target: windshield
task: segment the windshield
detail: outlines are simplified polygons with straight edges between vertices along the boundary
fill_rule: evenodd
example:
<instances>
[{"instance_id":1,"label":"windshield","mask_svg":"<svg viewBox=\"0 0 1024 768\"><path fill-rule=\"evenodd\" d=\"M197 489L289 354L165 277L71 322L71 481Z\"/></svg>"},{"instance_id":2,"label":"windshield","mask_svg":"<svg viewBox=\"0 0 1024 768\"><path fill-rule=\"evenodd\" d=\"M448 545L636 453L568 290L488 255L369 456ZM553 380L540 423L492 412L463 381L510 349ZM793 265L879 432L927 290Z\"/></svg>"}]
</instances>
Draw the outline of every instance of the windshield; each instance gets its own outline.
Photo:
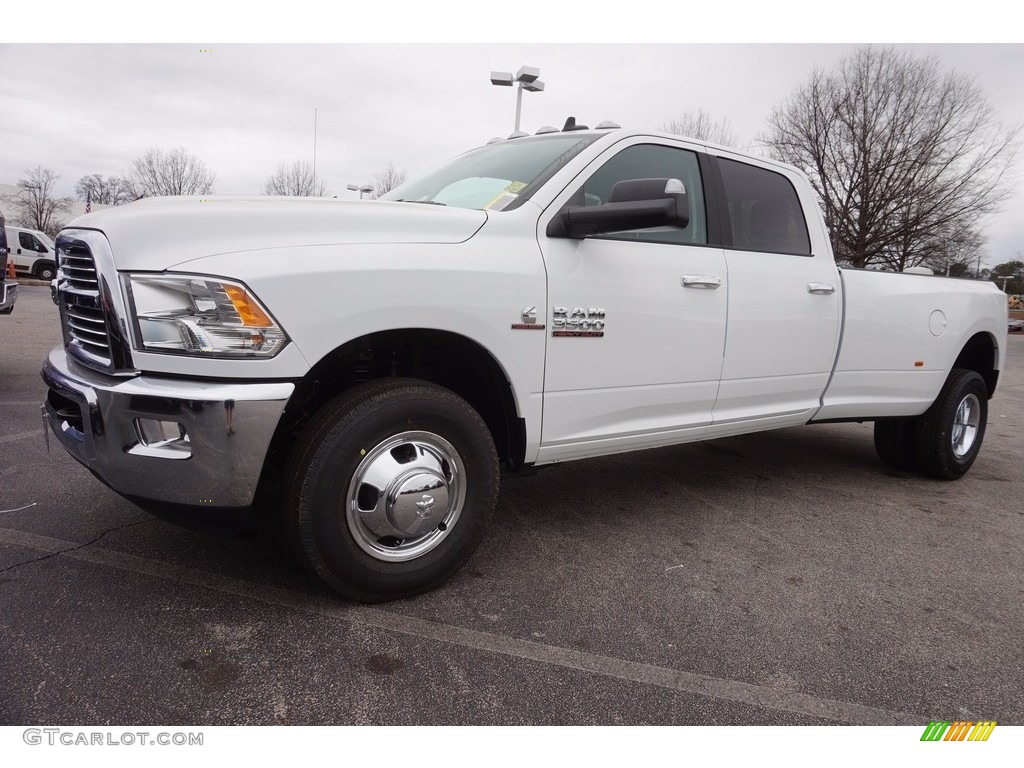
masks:
<instances>
[{"instance_id":1,"label":"windshield","mask_svg":"<svg viewBox=\"0 0 1024 768\"><path fill-rule=\"evenodd\" d=\"M429 174L399 187L384 195L379 199L448 205L457 207L497 211L514 208L524 201L562 166L600 136L596 134L583 136L570 134L522 138L488 145L463 154Z\"/></svg>"}]
</instances>

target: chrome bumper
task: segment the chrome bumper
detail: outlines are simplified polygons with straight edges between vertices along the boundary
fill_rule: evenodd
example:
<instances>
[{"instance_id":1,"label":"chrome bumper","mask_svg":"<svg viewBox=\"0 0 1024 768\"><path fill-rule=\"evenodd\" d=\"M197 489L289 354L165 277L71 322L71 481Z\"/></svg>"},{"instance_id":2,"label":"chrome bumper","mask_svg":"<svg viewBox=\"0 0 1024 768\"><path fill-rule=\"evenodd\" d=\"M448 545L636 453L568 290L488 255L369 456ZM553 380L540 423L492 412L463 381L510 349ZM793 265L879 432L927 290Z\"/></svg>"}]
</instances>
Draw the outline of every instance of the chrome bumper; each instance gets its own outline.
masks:
<instances>
[{"instance_id":1,"label":"chrome bumper","mask_svg":"<svg viewBox=\"0 0 1024 768\"><path fill-rule=\"evenodd\" d=\"M127 379L102 375L69 360L62 346L51 350L41 374L50 391L43 406L44 420L68 452L110 487L126 497L197 507L241 507L251 505L270 442L294 387L293 383L226 383L139 376Z\"/></svg>"},{"instance_id":2,"label":"chrome bumper","mask_svg":"<svg viewBox=\"0 0 1024 768\"><path fill-rule=\"evenodd\" d=\"M0 274L0 312L7 310L13 307L17 298L19 286L18 282L11 280L5 280Z\"/></svg>"}]
</instances>

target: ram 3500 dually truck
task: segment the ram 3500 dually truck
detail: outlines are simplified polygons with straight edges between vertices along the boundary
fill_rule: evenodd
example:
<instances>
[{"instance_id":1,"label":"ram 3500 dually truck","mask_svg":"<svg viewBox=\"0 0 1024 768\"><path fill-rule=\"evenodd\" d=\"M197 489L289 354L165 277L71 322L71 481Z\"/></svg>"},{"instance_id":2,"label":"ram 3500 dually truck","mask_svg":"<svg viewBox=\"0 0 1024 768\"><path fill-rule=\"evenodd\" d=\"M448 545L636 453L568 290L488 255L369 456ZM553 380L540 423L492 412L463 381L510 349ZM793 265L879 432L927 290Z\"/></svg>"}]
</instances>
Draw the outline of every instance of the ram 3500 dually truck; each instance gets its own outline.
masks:
<instances>
[{"instance_id":1,"label":"ram 3500 dually truck","mask_svg":"<svg viewBox=\"0 0 1024 768\"><path fill-rule=\"evenodd\" d=\"M306 565L344 595L372 602L435 587L467 560L481 538L498 493L500 471L816 422L874 420L877 452L892 467L952 480L964 474L978 455L1005 351L1007 314L1005 297L991 283L838 269L809 181L792 167L672 135L568 127L489 143L374 201L231 197L151 199L79 217L58 235L56 294L65 340L45 361L45 418L65 448L108 486L151 512L209 517L246 509L275 489L293 546Z\"/></svg>"}]
</instances>

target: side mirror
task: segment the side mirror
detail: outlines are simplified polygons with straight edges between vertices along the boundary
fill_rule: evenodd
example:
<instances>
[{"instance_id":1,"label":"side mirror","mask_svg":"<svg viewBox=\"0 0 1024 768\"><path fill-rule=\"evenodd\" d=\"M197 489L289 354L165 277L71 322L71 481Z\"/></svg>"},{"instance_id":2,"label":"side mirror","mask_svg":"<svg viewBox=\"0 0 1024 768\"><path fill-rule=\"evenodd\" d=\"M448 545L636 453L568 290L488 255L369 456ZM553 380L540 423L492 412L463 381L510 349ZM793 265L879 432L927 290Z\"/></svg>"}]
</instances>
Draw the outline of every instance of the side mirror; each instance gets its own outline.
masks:
<instances>
[{"instance_id":1,"label":"side mirror","mask_svg":"<svg viewBox=\"0 0 1024 768\"><path fill-rule=\"evenodd\" d=\"M613 186L608 203L594 206L569 206L552 219L547 229L547 236L554 237L582 238L592 235L638 230L665 226L683 228L689 224L689 206L688 195L682 182L677 179L661 178L657 179L637 179L620 181Z\"/></svg>"}]
</instances>

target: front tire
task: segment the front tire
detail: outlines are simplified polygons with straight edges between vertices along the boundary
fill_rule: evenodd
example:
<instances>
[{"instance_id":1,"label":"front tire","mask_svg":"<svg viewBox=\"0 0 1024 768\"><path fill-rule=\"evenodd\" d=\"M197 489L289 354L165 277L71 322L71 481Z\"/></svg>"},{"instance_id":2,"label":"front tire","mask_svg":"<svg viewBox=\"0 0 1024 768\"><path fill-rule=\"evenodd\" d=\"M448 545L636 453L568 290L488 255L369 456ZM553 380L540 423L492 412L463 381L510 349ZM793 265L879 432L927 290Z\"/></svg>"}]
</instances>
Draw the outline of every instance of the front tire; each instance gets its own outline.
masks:
<instances>
[{"instance_id":1,"label":"front tire","mask_svg":"<svg viewBox=\"0 0 1024 768\"><path fill-rule=\"evenodd\" d=\"M52 264L44 263L36 268L36 277L41 280L48 281L52 280L55 275L55 266Z\"/></svg>"},{"instance_id":2,"label":"front tire","mask_svg":"<svg viewBox=\"0 0 1024 768\"><path fill-rule=\"evenodd\" d=\"M294 548L309 568L344 596L373 603L416 594L438 586L466 562L481 540L498 495L498 461L491 434L478 414L462 398L443 388L420 380L392 378L370 381L340 395L315 414L292 450L287 469L287 527Z\"/></svg>"},{"instance_id":3,"label":"front tire","mask_svg":"<svg viewBox=\"0 0 1024 768\"><path fill-rule=\"evenodd\" d=\"M963 476L975 461L983 441L987 420L988 390L985 381L977 372L964 369L954 369L936 400L926 413L920 417L916 430L916 457L918 465L923 472L939 479L954 480Z\"/></svg>"}]
</instances>

